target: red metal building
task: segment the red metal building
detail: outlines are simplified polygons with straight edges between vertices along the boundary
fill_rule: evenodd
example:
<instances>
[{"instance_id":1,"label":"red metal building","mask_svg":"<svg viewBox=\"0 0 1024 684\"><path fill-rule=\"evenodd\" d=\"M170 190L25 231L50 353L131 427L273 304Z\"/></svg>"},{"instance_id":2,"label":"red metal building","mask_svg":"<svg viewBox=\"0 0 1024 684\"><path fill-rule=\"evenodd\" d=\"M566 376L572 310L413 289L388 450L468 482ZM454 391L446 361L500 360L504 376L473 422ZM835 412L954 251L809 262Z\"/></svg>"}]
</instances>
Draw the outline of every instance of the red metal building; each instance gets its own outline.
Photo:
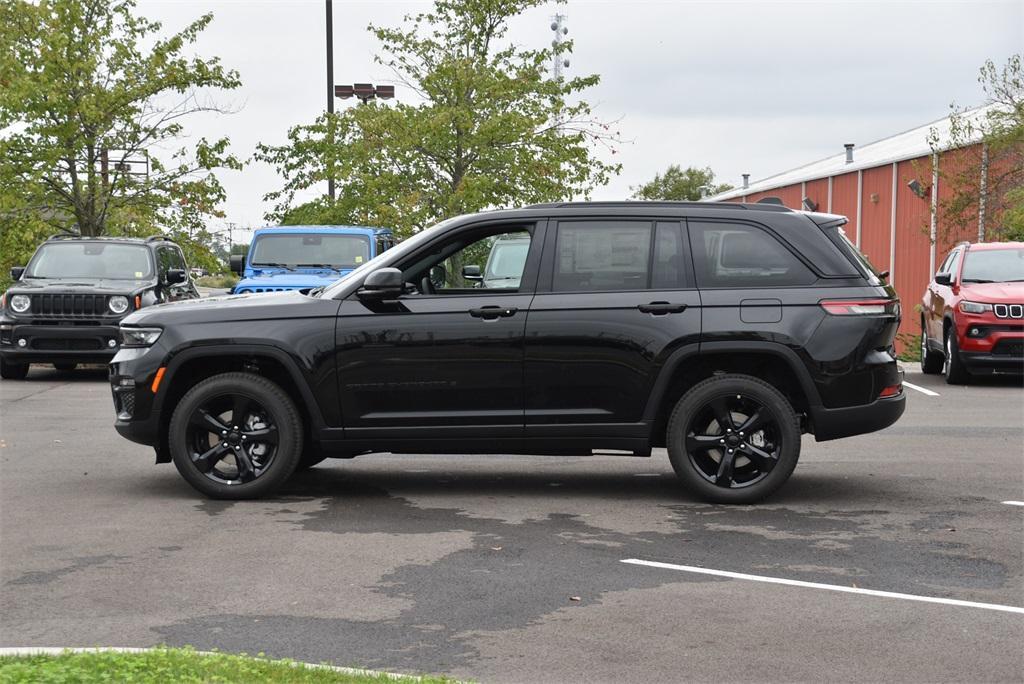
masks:
<instances>
[{"instance_id":1,"label":"red metal building","mask_svg":"<svg viewBox=\"0 0 1024 684\"><path fill-rule=\"evenodd\" d=\"M984 241L984 213L979 218L978 231L941 226L939 205L951 197L954 189L940 181L939 169L952 170L978 154L979 144L933 154L928 139L933 130L941 140L948 139L950 120L945 118L864 146L845 145L845 150L836 155L753 182L744 181L744 186L707 198L711 201L756 202L767 197L776 197L789 207L844 215L849 219L845 231L879 271L890 271L889 279L903 302L902 342L919 333L919 317L915 309L938 263L953 245L963 240ZM983 117L985 109L980 108L964 114L968 118Z\"/></svg>"}]
</instances>

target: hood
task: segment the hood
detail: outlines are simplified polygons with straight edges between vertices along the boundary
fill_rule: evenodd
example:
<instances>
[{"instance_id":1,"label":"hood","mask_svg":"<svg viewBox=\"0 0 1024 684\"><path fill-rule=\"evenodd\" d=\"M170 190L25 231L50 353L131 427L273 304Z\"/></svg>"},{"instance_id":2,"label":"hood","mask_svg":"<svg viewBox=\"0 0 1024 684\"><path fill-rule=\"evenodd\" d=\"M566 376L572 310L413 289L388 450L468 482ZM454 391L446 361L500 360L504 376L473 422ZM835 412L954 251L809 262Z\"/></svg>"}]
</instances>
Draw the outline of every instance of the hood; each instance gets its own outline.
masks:
<instances>
[{"instance_id":1,"label":"hood","mask_svg":"<svg viewBox=\"0 0 1024 684\"><path fill-rule=\"evenodd\" d=\"M345 275L351 272L351 268L341 271L334 271L324 270L311 272L277 271L243 279L233 288L237 291L247 289L303 289L330 285Z\"/></svg>"},{"instance_id":2,"label":"hood","mask_svg":"<svg viewBox=\"0 0 1024 684\"><path fill-rule=\"evenodd\" d=\"M994 303L1017 304L1024 303L1024 282L1005 282L1003 283L962 283L960 293L962 298L983 303Z\"/></svg>"},{"instance_id":3,"label":"hood","mask_svg":"<svg viewBox=\"0 0 1024 684\"><path fill-rule=\"evenodd\" d=\"M127 295L150 286L152 282L148 280L137 279L79 278L57 279L38 279L26 278L13 283L8 291L12 294L20 293L25 294L118 294Z\"/></svg>"},{"instance_id":4,"label":"hood","mask_svg":"<svg viewBox=\"0 0 1024 684\"><path fill-rule=\"evenodd\" d=\"M122 321L122 325L137 326L164 326L195 323L249 321L267 319L305 318L322 315L336 315L340 302L309 297L297 291L292 291L219 296L197 299L184 300L146 307L130 314Z\"/></svg>"}]
</instances>

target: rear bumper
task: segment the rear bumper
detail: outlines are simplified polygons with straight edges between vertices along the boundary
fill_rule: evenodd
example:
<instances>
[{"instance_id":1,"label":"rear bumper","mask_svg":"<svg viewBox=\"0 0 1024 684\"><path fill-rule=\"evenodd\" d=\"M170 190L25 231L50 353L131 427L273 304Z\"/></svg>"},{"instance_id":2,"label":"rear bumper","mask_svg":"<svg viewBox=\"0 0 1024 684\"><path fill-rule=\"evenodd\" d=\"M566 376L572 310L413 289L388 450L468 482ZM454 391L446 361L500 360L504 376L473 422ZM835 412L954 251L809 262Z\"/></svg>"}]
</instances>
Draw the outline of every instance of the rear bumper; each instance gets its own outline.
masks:
<instances>
[{"instance_id":1,"label":"rear bumper","mask_svg":"<svg viewBox=\"0 0 1024 684\"><path fill-rule=\"evenodd\" d=\"M118 325L77 326L20 324L4 321L0 326L0 355L8 362L19 363L75 362L80 363L108 363L118 351L119 341Z\"/></svg>"},{"instance_id":2,"label":"rear bumper","mask_svg":"<svg viewBox=\"0 0 1024 684\"><path fill-rule=\"evenodd\" d=\"M813 429L816 441L826 441L881 430L895 423L905 411L906 401L905 391L896 396L877 400L870 404L865 405L830 409L822 407L812 411Z\"/></svg>"}]
</instances>

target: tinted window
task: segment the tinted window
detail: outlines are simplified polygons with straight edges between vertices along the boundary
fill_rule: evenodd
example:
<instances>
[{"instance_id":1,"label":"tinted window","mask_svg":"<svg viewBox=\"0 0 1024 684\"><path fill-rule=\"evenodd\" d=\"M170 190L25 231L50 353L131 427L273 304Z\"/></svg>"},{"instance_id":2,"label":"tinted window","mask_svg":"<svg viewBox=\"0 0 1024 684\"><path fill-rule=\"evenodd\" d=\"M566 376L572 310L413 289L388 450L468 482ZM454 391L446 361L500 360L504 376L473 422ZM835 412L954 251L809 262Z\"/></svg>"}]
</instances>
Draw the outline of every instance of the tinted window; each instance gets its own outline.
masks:
<instances>
[{"instance_id":1,"label":"tinted window","mask_svg":"<svg viewBox=\"0 0 1024 684\"><path fill-rule=\"evenodd\" d=\"M807 285L816 281L816 276L791 252L776 238L763 229L742 224L708 223L691 222L690 226L697 270L699 287L725 287L796 286Z\"/></svg>"},{"instance_id":2,"label":"tinted window","mask_svg":"<svg viewBox=\"0 0 1024 684\"><path fill-rule=\"evenodd\" d=\"M430 254L414 263L406 272L406 278L415 285L420 292L430 294L471 294L483 290L498 290L515 291L520 287L532 238L529 232L522 230L511 231L505 229L500 232L466 234L440 245Z\"/></svg>"},{"instance_id":3,"label":"tinted window","mask_svg":"<svg viewBox=\"0 0 1024 684\"><path fill-rule=\"evenodd\" d=\"M958 273L962 255L962 251L958 249L953 252L948 268L952 278L955 279L957 274Z\"/></svg>"},{"instance_id":4,"label":"tinted window","mask_svg":"<svg viewBox=\"0 0 1024 684\"><path fill-rule=\"evenodd\" d=\"M581 221L560 223L558 227L553 286L554 291L610 291L644 289L648 288L651 241L651 224L646 222Z\"/></svg>"}]
</instances>

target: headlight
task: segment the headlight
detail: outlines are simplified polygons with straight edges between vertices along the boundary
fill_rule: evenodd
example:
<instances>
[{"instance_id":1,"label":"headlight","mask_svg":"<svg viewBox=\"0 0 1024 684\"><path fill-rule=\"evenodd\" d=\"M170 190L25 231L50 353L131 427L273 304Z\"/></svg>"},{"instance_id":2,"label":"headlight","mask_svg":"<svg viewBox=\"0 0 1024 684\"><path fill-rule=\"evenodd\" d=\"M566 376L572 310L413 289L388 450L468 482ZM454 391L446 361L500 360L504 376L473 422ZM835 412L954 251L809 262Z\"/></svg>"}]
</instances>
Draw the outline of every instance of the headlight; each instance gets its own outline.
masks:
<instances>
[{"instance_id":1,"label":"headlight","mask_svg":"<svg viewBox=\"0 0 1024 684\"><path fill-rule=\"evenodd\" d=\"M991 304L974 302L964 300L960 302L959 307L962 312L975 314L979 314L991 311L993 307Z\"/></svg>"},{"instance_id":2,"label":"headlight","mask_svg":"<svg viewBox=\"0 0 1024 684\"><path fill-rule=\"evenodd\" d=\"M122 327L120 330L122 347L147 347L153 345L157 340L163 331L158 328L132 328Z\"/></svg>"},{"instance_id":3,"label":"headlight","mask_svg":"<svg viewBox=\"0 0 1024 684\"><path fill-rule=\"evenodd\" d=\"M108 301L108 306L111 312L115 314L121 314L126 312L129 305L128 297L117 295L119 296L111 296Z\"/></svg>"},{"instance_id":4,"label":"headlight","mask_svg":"<svg viewBox=\"0 0 1024 684\"><path fill-rule=\"evenodd\" d=\"M11 297L10 302L10 306L13 311L17 313L24 313L30 310L31 301L28 296L19 294Z\"/></svg>"}]
</instances>

